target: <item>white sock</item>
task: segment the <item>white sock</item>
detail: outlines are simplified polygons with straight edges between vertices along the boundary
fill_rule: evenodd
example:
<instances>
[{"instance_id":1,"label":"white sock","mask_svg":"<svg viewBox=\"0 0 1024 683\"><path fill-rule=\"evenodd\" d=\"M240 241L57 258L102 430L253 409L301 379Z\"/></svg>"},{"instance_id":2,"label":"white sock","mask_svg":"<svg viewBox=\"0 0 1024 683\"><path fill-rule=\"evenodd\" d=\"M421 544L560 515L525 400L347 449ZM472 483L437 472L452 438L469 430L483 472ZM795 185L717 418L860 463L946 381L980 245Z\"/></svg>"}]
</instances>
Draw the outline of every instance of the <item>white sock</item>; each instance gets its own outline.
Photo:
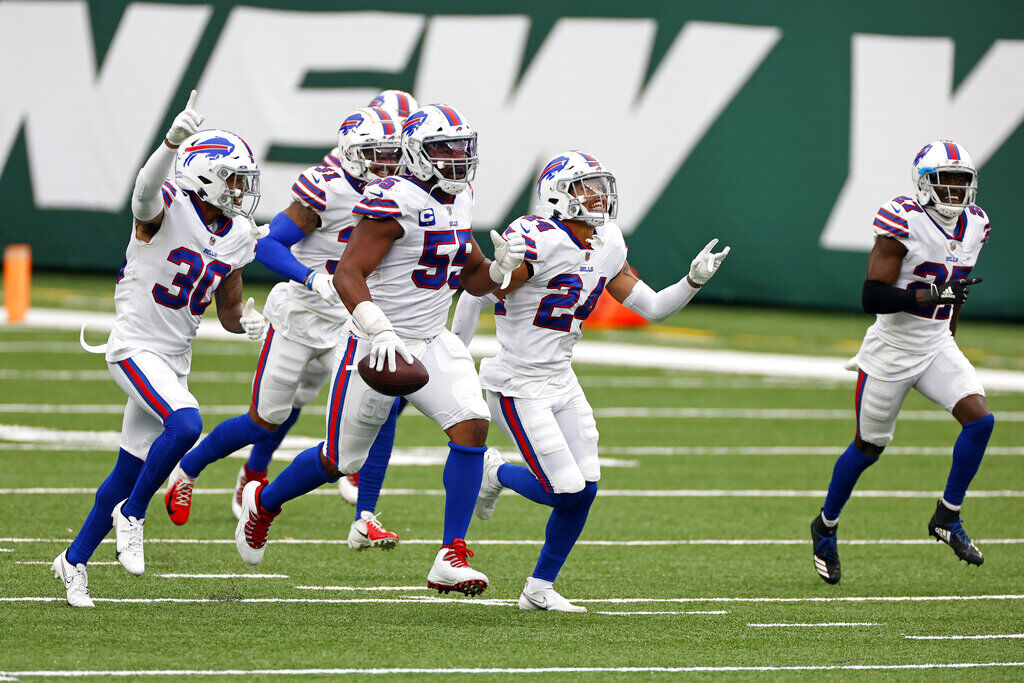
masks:
<instances>
[{"instance_id":1,"label":"white sock","mask_svg":"<svg viewBox=\"0 0 1024 683\"><path fill-rule=\"evenodd\" d=\"M821 518L823 522L827 527L832 528L836 527L838 523L838 519L831 520L826 517L822 511Z\"/></svg>"},{"instance_id":2,"label":"white sock","mask_svg":"<svg viewBox=\"0 0 1024 683\"><path fill-rule=\"evenodd\" d=\"M544 590L553 588L553 582L540 579L530 576L527 581L526 590L529 593L535 593Z\"/></svg>"},{"instance_id":3,"label":"white sock","mask_svg":"<svg viewBox=\"0 0 1024 683\"><path fill-rule=\"evenodd\" d=\"M952 511L959 511L962 507L959 505L954 505L946 501L944 497L941 499L941 503L948 509Z\"/></svg>"}]
</instances>

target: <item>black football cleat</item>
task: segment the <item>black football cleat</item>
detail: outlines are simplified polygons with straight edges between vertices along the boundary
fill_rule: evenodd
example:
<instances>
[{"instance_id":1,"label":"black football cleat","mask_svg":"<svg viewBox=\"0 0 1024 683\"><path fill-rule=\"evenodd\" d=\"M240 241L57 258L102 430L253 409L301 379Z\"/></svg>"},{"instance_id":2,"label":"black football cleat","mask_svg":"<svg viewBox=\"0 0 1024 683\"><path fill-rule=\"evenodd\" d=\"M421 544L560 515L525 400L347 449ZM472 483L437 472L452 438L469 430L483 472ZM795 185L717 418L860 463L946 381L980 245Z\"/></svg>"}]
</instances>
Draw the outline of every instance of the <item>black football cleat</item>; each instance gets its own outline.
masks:
<instances>
[{"instance_id":1,"label":"black football cleat","mask_svg":"<svg viewBox=\"0 0 1024 683\"><path fill-rule=\"evenodd\" d=\"M841 570L837 547L837 526L829 527L822 521L821 514L817 514L811 524L811 534L813 546L813 558L815 569L824 581L830 584L835 584L839 582L841 577Z\"/></svg>"},{"instance_id":2,"label":"black football cleat","mask_svg":"<svg viewBox=\"0 0 1024 683\"><path fill-rule=\"evenodd\" d=\"M928 530L930 535L950 546L958 558L970 564L980 566L984 560L983 555L973 543L964 529L960 518L959 511L950 510L939 500L935 511L928 524Z\"/></svg>"}]
</instances>

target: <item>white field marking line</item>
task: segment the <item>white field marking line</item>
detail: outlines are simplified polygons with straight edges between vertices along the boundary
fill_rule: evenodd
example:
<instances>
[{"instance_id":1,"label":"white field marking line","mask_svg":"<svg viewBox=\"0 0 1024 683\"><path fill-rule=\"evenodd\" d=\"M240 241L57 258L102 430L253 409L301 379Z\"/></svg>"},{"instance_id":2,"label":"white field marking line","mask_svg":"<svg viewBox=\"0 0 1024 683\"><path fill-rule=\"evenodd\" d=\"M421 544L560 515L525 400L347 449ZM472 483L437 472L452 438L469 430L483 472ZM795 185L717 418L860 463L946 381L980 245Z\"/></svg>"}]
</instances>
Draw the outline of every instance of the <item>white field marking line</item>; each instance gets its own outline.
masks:
<instances>
[{"instance_id":1,"label":"white field marking line","mask_svg":"<svg viewBox=\"0 0 1024 683\"><path fill-rule=\"evenodd\" d=\"M0 548L0 552L14 552L14 549L4 548Z\"/></svg>"},{"instance_id":2,"label":"white field marking line","mask_svg":"<svg viewBox=\"0 0 1024 683\"><path fill-rule=\"evenodd\" d=\"M633 614L727 614L730 612L726 609L695 609L687 611L647 611L625 612L590 612L594 614L609 614L615 616L623 616Z\"/></svg>"},{"instance_id":3,"label":"white field marking line","mask_svg":"<svg viewBox=\"0 0 1024 683\"><path fill-rule=\"evenodd\" d=\"M291 578L287 575L281 574L238 574L234 573L220 574L200 574L178 573L169 573L165 574L155 574L160 578L171 578L175 579L180 578L213 579L245 578L250 579L284 579Z\"/></svg>"},{"instance_id":4,"label":"white field marking line","mask_svg":"<svg viewBox=\"0 0 1024 683\"><path fill-rule=\"evenodd\" d=\"M976 662L897 664L817 665L742 666L632 667L543 667L521 668L428 668L326 669L252 669L190 670L53 670L1 671L0 676L17 677L85 677L89 676L128 677L155 676L244 676L267 675L271 676L386 675L497 674L636 673L760 672L795 671L834 671L838 670L861 671L1002 668L1024 668L1024 662L994 662Z\"/></svg>"},{"instance_id":5,"label":"white field marking line","mask_svg":"<svg viewBox=\"0 0 1024 683\"><path fill-rule=\"evenodd\" d=\"M608 547L713 546L800 546L808 543L808 539L680 539L658 540L586 540L577 541L576 546ZM842 544L852 546L899 545L933 545L935 541L929 538L913 539L844 539ZM217 545L231 545L235 543L233 539L146 538L146 543ZM542 545L544 541L540 539L470 539L470 545L497 546L529 546ZM347 539L306 539L284 538L270 541L276 545L346 545ZM3 543L71 543L73 538L28 538L9 537L0 539ZM1007 538L987 539L975 539L976 544L995 545L1023 545L1024 539ZM401 545L440 545L441 539L402 539ZM90 565L119 564L115 562L89 562ZM105 544L114 543L114 539L108 538L100 542ZM39 564L51 564L40 560Z\"/></svg>"},{"instance_id":6,"label":"white field marking line","mask_svg":"<svg viewBox=\"0 0 1024 683\"><path fill-rule=\"evenodd\" d=\"M950 635L946 636L938 635L915 636L902 634L904 638L915 640L976 640L999 639L1024 639L1024 632L1017 634L993 634L971 635Z\"/></svg>"},{"instance_id":7,"label":"white field marking line","mask_svg":"<svg viewBox=\"0 0 1024 683\"><path fill-rule=\"evenodd\" d=\"M594 409L595 417L607 419L625 418L634 419L745 419L768 420L851 420L854 412L847 409L767 409L610 407ZM123 414L124 404L57 404L1 403L0 414ZM949 415L940 410L904 410L899 417L904 421L950 421ZM239 405L203 405L202 412L212 415L233 415L245 412L249 406ZM996 419L1008 422L1024 422L1024 411L996 412ZM306 406L303 413L325 416L325 406ZM408 411L402 415L409 417L424 417L420 412Z\"/></svg>"},{"instance_id":8,"label":"white field marking line","mask_svg":"<svg viewBox=\"0 0 1024 683\"><path fill-rule=\"evenodd\" d=\"M659 408L637 407L594 408L595 417L608 419L614 418L695 419L719 419L812 420L851 420L851 411L846 409L750 409L728 408ZM942 410L905 410L900 412L899 418L905 421L950 421L950 416ZM1011 422L1024 422L1024 411L996 413L996 419Z\"/></svg>"},{"instance_id":9,"label":"white field marking line","mask_svg":"<svg viewBox=\"0 0 1024 683\"><path fill-rule=\"evenodd\" d=\"M815 628L826 627L858 627L881 626L885 623L869 622L820 622L818 623L750 623L746 624L748 627L761 628L808 627Z\"/></svg>"},{"instance_id":10,"label":"white field marking line","mask_svg":"<svg viewBox=\"0 0 1024 683\"><path fill-rule=\"evenodd\" d=\"M840 449L832 446L737 446L715 447L665 447L649 446L637 447L614 447L600 448L601 452L610 455L639 456L649 455L682 456L694 455L698 456L749 455L753 456L782 455L825 455L837 457ZM951 457L952 446L937 447L915 446L893 447L886 447L886 453L897 455L918 455ZM985 456L1000 455L1024 455L1024 447L997 447L989 446L985 452Z\"/></svg>"},{"instance_id":11,"label":"white field marking line","mask_svg":"<svg viewBox=\"0 0 1024 683\"><path fill-rule=\"evenodd\" d=\"M855 386L856 377L852 373L848 380L830 380L796 379L780 377L755 377L729 378L678 376L639 376L579 375L579 381L585 388L596 387L619 388L697 388L742 389L758 388L771 389L801 389L824 390L839 389L847 391Z\"/></svg>"},{"instance_id":12,"label":"white field marking line","mask_svg":"<svg viewBox=\"0 0 1024 683\"><path fill-rule=\"evenodd\" d=\"M340 591L408 591L431 590L422 585L416 586L318 586L298 585L293 587L300 590L317 590Z\"/></svg>"},{"instance_id":13,"label":"white field marking line","mask_svg":"<svg viewBox=\"0 0 1024 683\"><path fill-rule=\"evenodd\" d=\"M947 596L872 596L812 597L732 597L632 598L568 598L571 602L599 604L678 604L726 603L747 604L776 603L820 603L843 602L853 603L884 602L896 603L907 602L931 602L1007 600L1024 600L1024 595L977 595ZM428 604L437 603L488 606L515 606L517 601L510 599L497 599L457 598L411 595L391 598L139 598L92 598L96 601L130 604L178 603L182 604L203 603L363 604L368 603L393 604ZM64 602L64 597L44 596L0 596L0 602Z\"/></svg>"},{"instance_id":14,"label":"white field marking line","mask_svg":"<svg viewBox=\"0 0 1024 683\"><path fill-rule=\"evenodd\" d=\"M746 489L738 490L703 489L681 490L660 489L648 490L613 490L603 489L598 491L598 497L658 498L824 498L826 490ZM860 498L909 499L937 499L942 496L942 491L870 490L853 491L852 497ZM95 488L10 488L0 489L0 495L49 495L94 494ZM444 490L432 489L382 489L382 496L445 496ZM1024 498L1024 490L971 490L971 498ZM233 493L233 489L194 489L193 495L221 495ZM333 490L316 490L306 495L338 496ZM502 495L515 495L509 491Z\"/></svg>"},{"instance_id":15,"label":"white field marking line","mask_svg":"<svg viewBox=\"0 0 1024 683\"><path fill-rule=\"evenodd\" d=\"M116 561L88 561L88 567L101 566L115 566L121 564ZM53 561L15 561L14 564L25 565L42 565L49 566L53 564Z\"/></svg>"}]
</instances>

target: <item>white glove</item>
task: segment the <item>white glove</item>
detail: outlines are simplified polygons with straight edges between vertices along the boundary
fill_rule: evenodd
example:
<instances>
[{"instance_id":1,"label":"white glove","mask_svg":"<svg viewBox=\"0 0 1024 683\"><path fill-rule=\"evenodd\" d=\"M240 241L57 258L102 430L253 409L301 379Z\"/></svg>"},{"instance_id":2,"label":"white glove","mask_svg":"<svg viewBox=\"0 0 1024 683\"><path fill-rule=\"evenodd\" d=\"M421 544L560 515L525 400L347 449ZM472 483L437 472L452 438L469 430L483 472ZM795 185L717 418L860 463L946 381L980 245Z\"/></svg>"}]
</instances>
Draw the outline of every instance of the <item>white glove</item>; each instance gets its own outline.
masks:
<instances>
[{"instance_id":1,"label":"white glove","mask_svg":"<svg viewBox=\"0 0 1024 683\"><path fill-rule=\"evenodd\" d=\"M392 325L384 313L376 304L368 300L359 303L352 311L352 317L360 329L369 336L371 345L369 355L371 367L378 371L383 371L386 361L389 373L397 370L396 354L400 355L409 363L413 363L413 356L409 352L402 341L393 330Z\"/></svg>"},{"instance_id":2,"label":"white glove","mask_svg":"<svg viewBox=\"0 0 1024 683\"><path fill-rule=\"evenodd\" d=\"M261 340L264 336L266 329L266 321L262 314L254 309L254 300L251 296L247 301L240 316L239 322L250 340Z\"/></svg>"},{"instance_id":3,"label":"white glove","mask_svg":"<svg viewBox=\"0 0 1024 683\"><path fill-rule=\"evenodd\" d=\"M489 274L493 282L500 284L501 288L505 288L510 284L512 272L523 262L526 251L525 237L517 231L510 232L507 240L492 229L490 234L494 249L494 257L489 268Z\"/></svg>"},{"instance_id":4,"label":"white glove","mask_svg":"<svg viewBox=\"0 0 1024 683\"><path fill-rule=\"evenodd\" d=\"M325 274L312 272L306 279L303 284L310 290L314 292L330 305L337 305L341 303L341 299L333 284L333 276Z\"/></svg>"},{"instance_id":5,"label":"white glove","mask_svg":"<svg viewBox=\"0 0 1024 683\"><path fill-rule=\"evenodd\" d=\"M196 90L192 90L186 108L177 115L165 137L170 146L177 147L189 137L199 131L206 117L197 113L194 109L197 94Z\"/></svg>"},{"instance_id":6,"label":"white glove","mask_svg":"<svg viewBox=\"0 0 1024 683\"><path fill-rule=\"evenodd\" d=\"M259 240L269 235L270 229L268 224L258 225L251 217L249 220L251 233L254 239Z\"/></svg>"},{"instance_id":7,"label":"white glove","mask_svg":"<svg viewBox=\"0 0 1024 683\"><path fill-rule=\"evenodd\" d=\"M689 278L698 285L702 285L708 281L715 273L730 250L728 246L722 251L718 253L712 253L712 249L716 246L719 240L716 238L709 242L695 258L691 264L689 272Z\"/></svg>"}]
</instances>

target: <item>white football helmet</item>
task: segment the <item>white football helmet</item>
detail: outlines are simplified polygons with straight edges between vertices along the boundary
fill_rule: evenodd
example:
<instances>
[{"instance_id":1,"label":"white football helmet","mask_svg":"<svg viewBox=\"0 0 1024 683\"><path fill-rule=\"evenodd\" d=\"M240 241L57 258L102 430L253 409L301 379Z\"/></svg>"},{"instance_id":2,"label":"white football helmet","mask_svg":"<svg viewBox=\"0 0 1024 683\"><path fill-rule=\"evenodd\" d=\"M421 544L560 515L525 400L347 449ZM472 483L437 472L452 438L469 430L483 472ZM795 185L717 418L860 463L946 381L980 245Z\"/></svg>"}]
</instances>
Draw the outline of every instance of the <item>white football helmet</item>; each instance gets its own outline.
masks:
<instances>
[{"instance_id":1,"label":"white football helmet","mask_svg":"<svg viewBox=\"0 0 1024 683\"><path fill-rule=\"evenodd\" d=\"M593 226L598 226L617 217L618 201L616 181L614 175L602 166L596 158L585 152L573 150L557 154L546 163L537 182L537 190L542 207L541 214L563 220L577 220Z\"/></svg>"},{"instance_id":2,"label":"white football helmet","mask_svg":"<svg viewBox=\"0 0 1024 683\"><path fill-rule=\"evenodd\" d=\"M443 104L433 104L426 106L411 114L405 122L401 135L402 158L407 170L423 182L436 179L439 189L454 195L464 190L474 178L479 160L477 153L477 134L454 108Z\"/></svg>"},{"instance_id":3,"label":"white football helmet","mask_svg":"<svg viewBox=\"0 0 1024 683\"><path fill-rule=\"evenodd\" d=\"M916 189L916 200L922 206L931 206L940 214L948 218L956 218L967 207L974 203L977 191L977 171L971 156L961 145L949 140L938 140L925 145L916 156L912 165L912 181ZM958 175L960 182L952 182Z\"/></svg>"},{"instance_id":4,"label":"white football helmet","mask_svg":"<svg viewBox=\"0 0 1024 683\"><path fill-rule=\"evenodd\" d=\"M338 155L343 169L353 177L367 182L399 173L401 169L400 127L386 110L376 107L365 107L357 110L347 117L338 129Z\"/></svg>"},{"instance_id":5,"label":"white football helmet","mask_svg":"<svg viewBox=\"0 0 1024 683\"><path fill-rule=\"evenodd\" d=\"M400 90L389 89L381 92L375 96L368 106L384 108L396 121L398 125L402 126L410 114L420 108L417 101L410 93Z\"/></svg>"},{"instance_id":6,"label":"white football helmet","mask_svg":"<svg viewBox=\"0 0 1024 683\"><path fill-rule=\"evenodd\" d=\"M179 147L176 155L174 174L176 183L183 189L194 193L202 200L219 209L227 216L243 216L251 219L260 199L260 171L251 149L241 137L222 129L211 129L198 132L186 139Z\"/></svg>"}]
</instances>

